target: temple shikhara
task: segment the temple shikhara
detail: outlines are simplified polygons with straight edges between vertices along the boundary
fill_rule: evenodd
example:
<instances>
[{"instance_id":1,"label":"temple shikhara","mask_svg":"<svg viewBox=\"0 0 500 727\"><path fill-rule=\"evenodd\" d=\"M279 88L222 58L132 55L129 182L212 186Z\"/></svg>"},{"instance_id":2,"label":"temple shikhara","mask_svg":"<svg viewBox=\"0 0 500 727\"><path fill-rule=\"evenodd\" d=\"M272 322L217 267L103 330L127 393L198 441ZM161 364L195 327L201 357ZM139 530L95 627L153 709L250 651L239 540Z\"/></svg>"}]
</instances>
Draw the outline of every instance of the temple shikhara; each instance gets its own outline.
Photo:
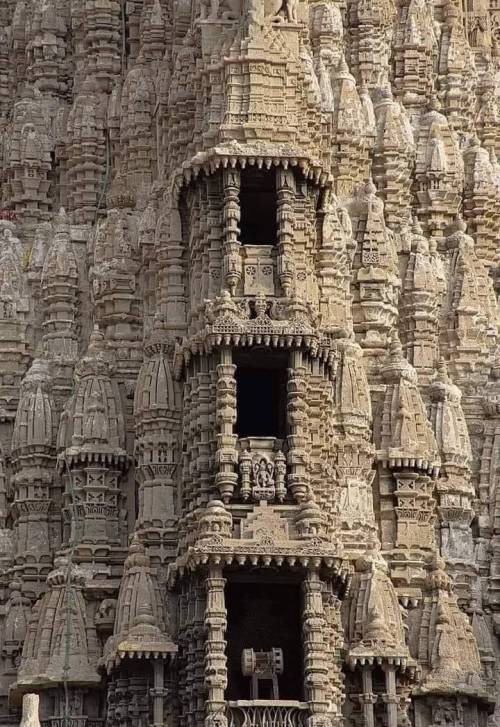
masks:
<instances>
[{"instance_id":1,"label":"temple shikhara","mask_svg":"<svg viewBox=\"0 0 500 727\"><path fill-rule=\"evenodd\" d=\"M280 0L0 0L0 727L500 727L500 105L500 2L494 0Z\"/></svg>"}]
</instances>

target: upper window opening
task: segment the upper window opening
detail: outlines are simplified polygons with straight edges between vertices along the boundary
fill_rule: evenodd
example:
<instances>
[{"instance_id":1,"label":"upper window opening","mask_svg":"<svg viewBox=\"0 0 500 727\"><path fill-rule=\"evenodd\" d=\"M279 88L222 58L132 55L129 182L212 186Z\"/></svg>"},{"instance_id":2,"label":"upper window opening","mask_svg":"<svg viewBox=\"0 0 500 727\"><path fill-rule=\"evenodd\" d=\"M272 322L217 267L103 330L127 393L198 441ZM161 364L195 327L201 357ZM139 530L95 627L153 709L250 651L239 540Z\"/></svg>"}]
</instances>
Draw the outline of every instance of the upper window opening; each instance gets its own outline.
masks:
<instances>
[{"instance_id":1,"label":"upper window opening","mask_svg":"<svg viewBox=\"0 0 500 727\"><path fill-rule=\"evenodd\" d=\"M262 170L250 168L242 170L241 177L240 200L240 225L241 235L240 240L242 244L253 245L274 245L277 241L277 212L276 189L276 175L275 170Z\"/></svg>"},{"instance_id":2,"label":"upper window opening","mask_svg":"<svg viewBox=\"0 0 500 727\"><path fill-rule=\"evenodd\" d=\"M255 352L250 357L246 351L235 357L237 393L237 411L236 432L239 437L272 437L280 439L286 438L286 409L287 363L285 359L278 355L269 356Z\"/></svg>"}]
</instances>

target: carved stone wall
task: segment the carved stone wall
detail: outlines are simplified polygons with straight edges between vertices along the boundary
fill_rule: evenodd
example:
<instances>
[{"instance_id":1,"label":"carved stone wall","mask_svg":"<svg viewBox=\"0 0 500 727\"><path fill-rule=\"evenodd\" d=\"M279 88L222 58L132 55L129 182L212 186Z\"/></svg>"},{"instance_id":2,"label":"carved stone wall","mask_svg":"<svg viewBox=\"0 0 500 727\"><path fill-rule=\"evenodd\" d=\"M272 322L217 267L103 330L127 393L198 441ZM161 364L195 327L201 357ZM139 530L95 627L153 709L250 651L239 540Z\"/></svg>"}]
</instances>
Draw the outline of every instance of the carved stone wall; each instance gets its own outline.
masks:
<instances>
[{"instance_id":1,"label":"carved stone wall","mask_svg":"<svg viewBox=\"0 0 500 727\"><path fill-rule=\"evenodd\" d=\"M500 273L500 4L490 0L139 0L3 0L0 4L0 724L9 727L30 723L53 727L500 727ZM281 613L294 614L294 628L283 628Z\"/></svg>"}]
</instances>

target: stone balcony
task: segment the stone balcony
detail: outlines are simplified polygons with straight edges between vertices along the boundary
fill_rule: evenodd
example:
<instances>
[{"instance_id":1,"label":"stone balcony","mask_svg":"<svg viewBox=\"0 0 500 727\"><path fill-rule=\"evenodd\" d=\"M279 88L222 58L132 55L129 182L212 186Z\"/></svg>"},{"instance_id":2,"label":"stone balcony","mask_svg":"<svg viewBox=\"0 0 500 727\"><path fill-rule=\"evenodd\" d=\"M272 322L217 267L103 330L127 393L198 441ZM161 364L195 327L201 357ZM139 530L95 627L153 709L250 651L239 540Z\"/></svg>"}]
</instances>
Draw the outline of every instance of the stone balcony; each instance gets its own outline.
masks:
<instances>
[{"instance_id":1,"label":"stone balcony","mask_svg":"<svg viewBox=\"0 0 500 727\"><path fill-rule=\"evenodd\" d=\"M228 727L305 727L308 710L308 704L303 702L295 701L269 700L240 700L228 702Z\"/></svg>"},{"instance_id":2,"label":"stone balcony","mask_svg":"<svg viewBox=\"0 0 500 727\"><path fill-rule=\"evenodd\" d=\"M103 718L90 717L86 716L70 716L54 716L41 720L41 727L104 727L105 723L105 719Z\"/></svg>"}]
</instances>

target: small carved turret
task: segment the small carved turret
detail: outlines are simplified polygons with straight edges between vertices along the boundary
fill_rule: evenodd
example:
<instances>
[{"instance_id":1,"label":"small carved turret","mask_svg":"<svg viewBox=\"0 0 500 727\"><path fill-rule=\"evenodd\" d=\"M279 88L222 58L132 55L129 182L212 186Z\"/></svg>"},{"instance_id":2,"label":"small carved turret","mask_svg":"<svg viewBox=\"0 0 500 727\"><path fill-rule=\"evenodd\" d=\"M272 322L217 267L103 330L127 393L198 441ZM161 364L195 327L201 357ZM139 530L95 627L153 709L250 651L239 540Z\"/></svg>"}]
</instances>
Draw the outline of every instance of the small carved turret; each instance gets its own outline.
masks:
<instances>
[{"instance_id":1,"label":"small carved turret","mask_svg":"<svg viewBox=\"0 0 500 727\"><path fill-rule=\"evenodd\" d=\"M431 254L429 241L423 233L418 221L414 220L411 231L407 233L410 240L411 247L403 285L402 310L404 325L404 350L407 358L417 371L422 383L428 381L438 354L438 342L439 336L438 317L443 299L445 278L442 260L437 252Z\"/></svg>"},{"instance_id":2,"label":"small carved turret","mask_svg":"<svg viewBox=\"0 0 500 727\"><path fill-rule=\"evenodd\" d=\"M120 489L122 474L129 462L124 448L124 420L119 392L116 384L111 378L114 368L114 361L102 333L95 329L91 335L88 349L75 368L75 391L62 415L58 434L59 466L65 485L63 514L65 518L64 542L72 540L90 547L95 543L101 553L113 546L120 546L124 541L123 495Z\"/></svg>"},{"instance_id":3,"label":"small carved turret","mask_svg":"<svg viewBox=\"0 0 500 727\"><path fill-rule=\"evenodd\" d=\"M333 97L332 101L334 136L338 151L333 156L333 167L336 180L336 192L340 198L350 197L356 186L366 179L369 169L368 155L369 151L369 141L364 132L366 120L354 77L350 72L344 56L342 54L337 68L333 74Z\"/></svg>"},{"instance_id":4,"label":"small carved turret","mask_svg":"<svg viewBox=\"0 0 500 727\"><path fill-rule=\"evenodd\" d=\"M51 166L49 130L46 116L43 109L40 91L25 88L21 98L15 105L12 118L10 142L6 159L6 185L4 190L6 206L16 214L21 214L31 229L40 221L48 219L51 202L51 187L49 177Z\"/></svg>"},{"instance_id":5,"label":"small carved turret","mask_svg":"<svg viewBox=\"0 0 500 727\"><path fill-rule=\"evenodd\" d=\"M39 595L51 566L53 550L59 546L58 529L60 522L60 492L55 480L55 440L57 428L57 418L52 395L52 382L48 361L35 358L21 385L21 393L13 431L11 454L14 474L11 481L14 488L14 527L16 546L16 562L20 574L29 574L30 591L35 597Z\"/></svg>"},{"instance_id":6,"label":"small carved turret","mask_svg":"<svg viewBox=\"0 0 500 727\"><path fill-rule=\"evenodd\" d=\"M431 404L430 409L430 416L441 458L441 473L437 485L437 501L441 532L441 553L457 583L458 594L462 598L471 598L470 590L462 585L471 581L474 552L470 525L474 514L472 504L475 495L471 480L471 467L472 454L470 441L461 401L462 395L460 389L451 382L443 360L439 362L437 374L430 387Z\"/></svg>"},{"instance_id":7,"label":"small carved turret","mask_svg":"<svg viewBox=\"0 0 500 727\"><path fill-rule=\"evenodd\" d=\"M176 518L174 502L175 478L180 456L179 441L181 394L178 384L173 378L171 368L172 346L161 323L157 321L150 337L145 346L146 359L141 368L137 382L134 407L134 417L136 424L136 440L135 451L137 463L136 468L140 483L139 496L139 510L135 527L143 539L151 545L162 542L164 547L174 547Z\"/></svg>"},{"instance_id":8,"label":"small carved turret","mask_svg":"<svg viewBox=\"0 0 500 727\"><path fill-rule=\"evenodd\" d=\"M78 351L77 324L78 284L78 274L77 263L69 235L69 223L65 211L61 207L56 222L54 236L44 261L41 284L44 314L43 331L43 345L49 356L62 365L66 365L69 369L66 373L66 379L72 374L71 368L76 362Z\"/></svg>"},{"instance_id":9,"label":"small carved turret","mask_svg":"<svg viewBox=\"0 0 500 727\"><path fill-rule=\"evenodd\" d=\"M473 136L464 152L464 219L468 226L468 230L475 240L475 247L477 256L489 272L497 265L496 232L495 221L500 213L500 199L495 183L493 166L487 149L481 145L477 137Z\"/></svg>"},{"instance_id":10,"label":"small carved turret","mask_svg":"<svg viewBox=\"0 0 500 727\"><path fill-rule=\"evenodd\" d=\"M374 440L377 451L377 459L382 468L379 472L382 504L380 508L389 510L396 515L396 547L434 549L434 501L432 496L434 487L434 479L440 466L437 445L418 386L417 372L404 357L399 339L393 337L389 353L382 371L386 391L380 401L374 421ZM397 500L394 508L391 502L393 496ZM394 478L393 488L389 482ZM381 540L385 544L384 532ZM389 480L385 479L390 472Z\"/></svg>"},{"instance_id":11,"label":"small carved turret","mask_svg":"<svg viewBox=\"0 0 500 727\"><path fill-rule=\"evenodd\" d=\"M95 80L89 75L74 100L67 122L67 136L66 153L71 162L67 168L67 172L68 206L76 223L90 223L94 221L97 209L103 198L106 163L105 108L99 94L99 89Z\"/></svg>"},{"instance_id":12,"label":"small carved turret","mask_svg":"<svg viewBox=\"0 0 500 727\"><path fill-rule=\"evenodd\" d=\"M34 609L29 622L16 684L13 689L25 691L31 687L43 688L44 711L54 709L56 715L64 712L65 690L71 695L78 689L87 688L86 704L81 706L84 714L92 713L92 687L96 688L101 680L96 670L98 656L95 626L92 618L87 611L83 593L85 578L83 571L63 557L55 559L54 568L47 577L47 591Z\"/></svg>"},{"instance_id":13,"label":"small carved turret","mask_svg":"<svg viewBox=\"0 0 500 727\"><path fill-rule=\"evenodd\" d=\"M445 240L449 268L448 287L443 310L443 322L441 336L441 348L448 362L448 367L457 383L461 383L470 373L472 365L477 373L484 377L487 371L488 356L492 352L495 342L495 325L497 318L497 306L492 283L483 264L477 257L473 238L466 234L464 221L457 219L454 230Z\"/></svg>"},{"instance_id":14,"label":"small carved turret","mask_svg":"<svg viewBox=\"0 0 500 727\"><path fill-rule=\"evenodd\" d=\"M153 167L156 163L156 147L153 129L153 117L155 110L156 97L154 83L150 67L141 53L126 76L121 93L121 120L120 137L123 172L128 188L134 189L139 208L144 209L152 180Z\"/></svg>"},{"instance_id":15,"label":"small carved turret","mask_svg":"<svg viewBox=\"0 0 500 727\"><path fill-rule=\"evenodd\" d=\"M419 622L429 624L425 638L420 639L418 647L418 659L424 666L423 685L426 690L453 695L464 685L468 685L470 692L478 696L484 696L484 687L481 677L481 664L477 644L472 627L466 615L459 609L456 598L453 592L451 579L443 570L444 564L441 558L435 557L425 583L424 595Z\"/></svg>"},{"instance_id":16,"label":"small carved turret","mask_svg":"<svg viewBox=\"0 0 500 727\"><path fill-rule=\"evenodd\" d=\"M407 214L410 205L411 191L411 172L414 160L415 147L409 118L403 106L393 100L390 87L386 87L379 92L374 108L376 122L372 172L374 182L384 203L384 212L387 225L393 229L398 226Z\"/></svg>"},{"instance_id":17,"label":"small carved turret","mask_svg":"<svg viewBox=\"0 0 500 727\"><path fill-rule=\"evenodd\" d=\"M416 166L415 171L416 195L418 202L418 217L425 231L438 239L442 237L444 229L451 223L458 211L459 197L456 190L460 188L463 178L463 164L458 145L458 141L445 116L439 111L441 103L434 97L429 104L427 111L421 115L416 140Z\"/></svg>"},{"instance_id":18,"label":"small carved turret","mask_svg":"<svg viewBox=\"0 0 500 727\"><path fill-rule=\"evenodd\" d=\"M373 500L371 487L374 475L373 465L374 459L374 448L370 441L372 413L370 393L362 358L362 349L353 341L347 340L340 343L341 356L336 376L334 417L336 431L341 436L337 441L337 451L336 472L340 489L339 515L343 530L342 540L349 551L359 552L369 546L375 536L375 529L373 525Z\"/></svg>"},{"instance_id":19,"label":"small carved turret","mask_svg":"<svg viewBox=\"0 0 500 727\"><path fill-rule=\"evenodd\" d=\"M354 272L353 283L353 312L354 330L362 348L369 354L374 356L384 351L389 333L396 322L398 300L401 283L398 272L397 255L392 234L385 224L383 202L376 194L375 186L370 181L359 193L353 202L350 210L353 221L354 238L357 244L353 265Z\"/></svg>"},{"instance_id":20,"label":"small carved turret","mask_svg":"<svg viewBox=\"0 0 500 727\"><path fill-rule=\"evenodd\" d=\"M137 218L134 213L135 201L134 195L130 190L123 175L119 172L114 179L107 197L108 209L106 217L98 226L95 234L93 250L91 277L95 307L95 321L105 333L110 347L117 359L117 372L120 378L135 380L142 360L141 349L142 330L141 321L141 303L137 277L139 266L139 260Z\"/></svg>"},{"instance_id":21,"label":"small carved turret","mask_svg":"<svg viewBox=\"0 0 500 727\"><path fill-rule=\"evenodd\" d=\"M394 89L396 97L408 111L411 117L416 117L428 101L433 89L433 61L438 49L438 38L436 38L432 8L423 0L405 0L398 5L398 15L394 38L394 48L395 74Z\"/></svg>"}]
</instances>

